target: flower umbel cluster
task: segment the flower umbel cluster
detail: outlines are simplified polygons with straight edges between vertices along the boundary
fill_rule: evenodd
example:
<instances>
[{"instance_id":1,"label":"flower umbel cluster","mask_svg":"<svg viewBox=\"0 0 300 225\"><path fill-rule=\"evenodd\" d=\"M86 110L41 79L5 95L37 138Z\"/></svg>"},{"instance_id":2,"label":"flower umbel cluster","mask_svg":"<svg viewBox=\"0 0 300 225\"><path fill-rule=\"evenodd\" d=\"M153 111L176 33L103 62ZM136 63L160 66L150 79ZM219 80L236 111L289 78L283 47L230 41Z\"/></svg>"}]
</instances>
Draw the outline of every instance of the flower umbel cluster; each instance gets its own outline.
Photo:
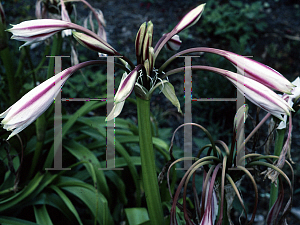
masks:
<instances>
[{"instance_id":1,"label":"flower umbel cluster","mask_svg":"<svg viewBox=\"0 0 300 225\"><path fill-rule=\"evenodd\" d=\"M251 101L282 120L282 115L288 115L292 109L283 99L276 97L276 95L269 87L286 93L290 93L294 85L276 71L260 63L253 60L224 50L205 48L196 48L185 50L174 55L161 66L158 70L158 74L153 72L156 58L164 45L171 49L179 49L181 42L178 37L178 33L187 28L195 24L201 16L204 9L205 4L202 4L191 11L177 24L171 32L164 34L154 47L152 47L153 31L153 25L152 21L142 24L137 34L135 43L137 62L137 66L124 56L120 59L128 68L126 77L123 77L115 97L115 106L112 112L108 115L107 120L111 120L120 114L125 100L129 96L133 89L139 97L146 99L150 99L151 95L156 88L162 86L170 87L171 92L175 92L168 80L163 80L166 76L181 71L178 69L164 73L164 69L178 56L187 54L193 52L209 52L221 55L233 63L236 67L244 70L247 78L239 74L213 67L194 67L191 69L200 69L213 71L220 74L228 79ZM92 50L110 55L121 55L104 40L89 30L76 24L67 21L51 19L37 19L39 20L25 21L12 27L9 31L13 34L12 38L17 40L27 42L20 47L44 40L58 32L69 29L82 31L72 31L74 38L82 45ZM166 96L172 103L177 102L175 93ZM28 126L32 122L32 116L23 119ZM14 126L10 126L9 131L18 127L18 122ZM6 117L2 122L4 125L8 123L8 119ZM142 77L137 81L138 73L142 73ZM153 78L157 81L149 87ZM13 107L17 108L22 106L16 103ZM3 112L2 117L6 116ZM243 64L243 68L239 67ZM3 127L8 129L8 126Z\"/></svg>"},{"instance_id":2,"label":"flower umbel cluster","mask_svg":"<svg viewBox=\"0 0 300 225\"><path fill-rule=\"evenodd\" d=\"M58 32L63 32L67 35L72 35L76 41L86 48L109 56L116 56L121 61L114 65L125 71L114 98L114 106L107 116L106 120L112 120L120 114L126 100L134 90L136 97L149 102L154 91L158 88L181 113L180 105L173 86L168 80L168 76L184 71L186 67L181 67L170 70L166 69L175 58L192 53L200 53L207 52L222 56L234 65L241 74L219 68L201 65L194 65L189 69L210 71L220 75L229 80L247 99L273 116L283 121L294 111L292 101L299 97L298 82L293 84L277 71L261 63L225 50L202 47L198 47L184 50L173 55L161 65L156 65L156 60L163 47L176 52L180 47L181 43L179 36L180 32L196 24L204 11L205 4L200 5L188 12L170 32L165 34L153 46L153 34L154 26L151 21L143 23L138 30L135 41L136 66L130 59L121 54L106 41L106 35L100 21L99 25L100 31L96 33L84 27L71 22L63 1L61 0L62 20L54 19L41 19L25 21L7 30L13 34L11 38L16 40L26 42L19 48L38 42L44 41ZM223 212L225 180L236 190L235 183L239 181L232 173L228 173L227 169L234 167L234 142L230 151L227 145L221 141L213 141L210 136L211 144L206 146L202 150L209 148L207 156L197 160L184 176L179 186L180 191L184 184L186 189L188 180L198 168L203 167L205 171L201 208L199 203L197 215L198 224L214 224L218 213L218 204L221 208L218 219L218 224L222 223ZM3 128L12 132L7 139L9 139L23 130L38 118L52 103L63 85L72 74L83 67L95 64L103 64L105 60L95 60L80 63L67 69L45 81L30 91L14 104L1 114ZM245 158L254 157L247 165L248 167L262 165L272 169L282 175L281 169L269 163L261 162L261 155L253 154L245 156ZM179 192L178 190L172 198L173 204L171 211L171 224L177 224L176 208ZM217 201L216 194L213 188L220 174L222 191L219 203ZM245 174L251 179L257 196L257 187L249 172L243 167L238 175ZM190 219L190 215L183 206L185 219L188 224L196 224ZM242 123L244 116L237 115L236 128ZM237 112L244 115L249 107L245 107ZM5 19L0 6L0 23ZM226 154L222 154L221 149L215 145L220 144L225 150ZM242 148L244 143L239 140L237 149ZM281 98L274 90L285 93ZM255 208L250 222L254 222ZM100 15L97 20L104 22ZM281 162L285 162L285 158L281 157ZM290 180L286 180L291 188ZM238 190L235 194L240 198ZM241 204L246 212L242 201L240 199ZM203 131L207 133L205 129L201 127ZM281 127L287 125L283 123Z\"/></svg>"}]
</instances>

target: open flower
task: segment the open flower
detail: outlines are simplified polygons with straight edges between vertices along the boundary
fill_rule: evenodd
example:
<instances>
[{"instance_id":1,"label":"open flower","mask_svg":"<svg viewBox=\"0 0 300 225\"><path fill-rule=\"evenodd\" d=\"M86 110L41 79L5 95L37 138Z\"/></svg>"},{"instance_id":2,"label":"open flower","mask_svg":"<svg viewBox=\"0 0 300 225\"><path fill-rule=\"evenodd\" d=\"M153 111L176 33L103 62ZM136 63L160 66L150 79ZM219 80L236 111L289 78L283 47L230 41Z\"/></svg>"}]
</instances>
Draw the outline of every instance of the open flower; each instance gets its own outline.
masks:
<instances>
[{"instance_id":1,"label":"open flower","mask_svg":"<svg viewBox=\"0 0 300 225\"><path fill-rule=\"evenodd\" d=\"M75 71L89 65L95 64L99 61L95 60L96 61L90 61L78 64L72 67L70 67L50 78L39 85L30 91L26 94L19 100L13 105L0 115L0 118L4 118L1 122L3 128L9 131L13 131L9 136L7 140L20 132L28 126L40 116L44 112L45 112L52 103L66 81Z\"/></svg>"},{"instance_id":2,"label":"open flower","mask_svg":"<svg viewBox=\"0 0 300 225\"><path fill-rule=\"evenodd\" d=\"M285 100L286 100L290 107L293 107L294 103L294 101L298 99L300 96L300 78L298 77L291 83L296 86L291 92L293 94L289 95L285 94L281 97ZM284 119L279 125L277 128L278 129L285 129L286 127L287 114L286 116L285 114Z\"/></svg>"},{"instance_id":3,"label":"open flower","mask_svg":"<svg viewBox=\"0 0 300 225\"><path fill-rule=\"evenodd\" d=\"M218 49L202 47L196 47L198 48L193 48L182 51L178 53L173 56L165 63L161 66L160 71L164 70L167 65L179 56L187 54L194 52L203 52L216 54L222 56L228 60L236 67L238 71L245 75L245 76L257 81L266 86L275 90L280 91L284 93L290 94L295 85L288 80L281 74L275 70L267 66L248 57L243 56L227 51Z\"/></svg>"},{"instance_id":4,"label":"open flower","mask_svg":"<svg viewBox=\"0 0 300 225\"><path fill-rule=\"evenodd\" d=\"M290 115L290 111L294 110L281 98L273 91L259 82L249 78L233 72L217 68L203 66L203 68L220 74L224 76L233 83L242 94L253 103L270 113L281 120L283 120L282 114L286 115Z\"/></svg>"},{"instance_id":5,"label":"open flower","mask_svg":"<svg viewBox=\"0 0 300 225\"><path fill-rule=\"evenodd\" d=\"M127 75L127 73L124 73L120 84L117 92L114 98L114 106L112 110L108 116L107 116L106 120L109 121L113 119L118 116L121 112L126 99L127 98L128 98L131 93L132 92L136 82L137 76L139 71L142 67L142 65L139 65Z\"/></svg>"},{"instance_id":6,"label":"open flower","mask_svg":"<svg viewBox=\"0 0 300 225\"><path fill-rule=\"evenodd\" d=\"M7 30L14 35L10 38L20 41L25 41L26 43L19 47L30 45L33 43L43 41L58 32L68 29L73 29L81 31L96 39L108 47L108 43L96 34L91 31L90 30L76 24L67 21L52 19L39 19L35 20L31 20L22 22L19 24L15 25L11 28Z\"/></svg>"},{"instance_id":7,"label":"open flower","mask_svg":"<svg viewBox=\"0 0 300 225\"><path fill-rule=\"evenodd\" d=\"M39 19L35 20L31 20L22 22L19 24L15 25L11 28L7 30L13 34L12 39L15 39L19 41L25 41L27 42L20 47L26 46L32 44L32 43L42 41L48 38L54 34L58 32L66 29L70 27L70 23L65 21L53 19Z\"/></svg>"},{"instance_id":8,"label":"open flower","mask_svg":"<svg viewBox=\"0 0 300 225\"><path fill-rule=\"evenodd\" d=\"M236 66L237 70L241 72L244 72L246 76L259 82L264 85L273 89L276 90L289 94L290 92L295 86L282 75L278 72L272 68L271 68L248 57L241 56L234 53L222 50L216 50L222 52L221 55L222 55L227 59L235 66Z\"/></svg>"}]
</instances>

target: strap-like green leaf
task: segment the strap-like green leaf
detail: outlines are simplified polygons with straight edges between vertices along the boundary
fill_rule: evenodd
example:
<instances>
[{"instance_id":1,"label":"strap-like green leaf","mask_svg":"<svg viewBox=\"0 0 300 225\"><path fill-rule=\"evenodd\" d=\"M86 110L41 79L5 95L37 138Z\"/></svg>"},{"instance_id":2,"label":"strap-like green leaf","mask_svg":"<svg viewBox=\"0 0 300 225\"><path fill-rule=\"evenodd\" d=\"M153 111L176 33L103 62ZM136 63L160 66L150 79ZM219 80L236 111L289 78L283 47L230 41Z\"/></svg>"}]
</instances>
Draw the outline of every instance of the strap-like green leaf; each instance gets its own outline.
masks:
<instances>
[{"instance_id":1,"label":"strap-like green leaf","mask_svg":"<svg viewBox=\"0 0 300 225\"><path fill-rule=\"evenodd\" d=\"M137 204L139 207L141 200L140 196L140 192L139 177L137 171L130 159L130 156L126 150L118 140L115 140L115 146L116 152L122 156L127 163L136 187ZM105 127L96 126L91 120L88 120L91 118L83 118L85 119L80 118L79 121L91 126L92 123L93 125L93 127L97 129L99 133L102 137L106 137L106 131Z\"/></svg>"},{"instance_id":2,"label":"strap-like green leaf","mask_svg":"<svg viewBox=\"0 0 300 225\"><path fill-rule=\"evenodd\" d=\"M36 223L32 222L16 218L12 217L1 216L0 219L0 224L5 225L39 225Z\"/></svg>"},{"instance_id":3,"label":"strap-like green leaf","mask_svg":"<svg viewBox=\"0 0 300 225\"><path fill-rule=\"evenodd\" d=\"M9 208L17 205L23 200L36 190L40 183L43 178L43 175L39 174L37 174L28 184L26 187L19 192L9 198L0 201L0 212Z\"/></svg>"},{"instance_id":4,"label":"strap-like green leaf","mask_svg":"<svg viewBox=\"0 0 300 225\"><path fill-rule=\"evenodd\" d=\"M108 202L104 195L96 190L93 186L82 181L74 178L68 177L60 177L60 178L56 180L56 186L60 188L60 189L68 192L72 194L81 200L90 210L95 218L101 225L104 224L113 224L113 220L108 206Z\"/></svg>"},{"instance_id":5,"label":"strap-like green leaf","mask_svg":"<svg viewBox=\"0 0 300 225\"><path fill-rule=\"evenodd\" d=\"M126 207L125 212L128 222L129 225L139 225L149 220L149 218L148 213L146 208L127 208Z\"/></svg>"},{"instance_id":6,"label":"strap-like green leaf","mask_svg":"<svg viewBox=\"0 0 300 225\"><path fill-rule=\"evenodd\" d=\"M41 205L43 206L34 206L34 212L37 223L43 225L53 225L53 224L49 215L47 209L45 205Z\"/></svg>"},{"instance_id":7,"label":"strap-like green leaf","mask_svg":"<svg viewBox=\"0 0 300 225\"><path fill-rule=\"evenodd\" d=\"M96 156L88 149L83 145L73 140L70 140L70 141L63 143L65 148L80 161L84 161L88 162L84 164L87 170L93 179L97 184L98 189L99 188L100 192L104 194L108 199L110 195L108 187L104 173L102 170L97 170L102 167Z\"/></svg>"},{"instance_id":8,"label":"strap-like green leaf","mask_svg":"<svg viewBox=\"0 0 300 225\"><path fill-rule=\"evenodd\" d=\"M56 186L52 185L51 188L56 192L66 205L72 213L73 213L77 220L80 225L84 225L83 224L78 213L73 204L64 192Z\"/></svg>"},{"instance_id":9,"label":"strap-like green leaf","mask_svg":"<svg viewBox=\"0 0 300 225\"><path fill-rule=\"evenodd\" d=\"M91 102L87 102L69 118L67 122L64 124L62 132L62 137L64 137L64 136L74 124L77 121L78 117L82 116L95 109L105 105L107 103L105 102L89 101ZM44 168L51 168L53 162L54 154L54 144L53 144L48 154L46 161L44 165Z\"/></svg>"},{"instance_id":10,"label":"strap-like green leaf","mask_svg":"<svg viewBox=\"0 0 300 225\"><path fill-rule=\"evenodd\" d=\"M108 207L108 203L104 196L97 192L93 191L89 188L89 189L78 186L64 186L66 187L62 187L62 189L76 196L77 197L89 208L93 215L100 224L113 224L113 221Z\"/></svg>"}]
</instances>

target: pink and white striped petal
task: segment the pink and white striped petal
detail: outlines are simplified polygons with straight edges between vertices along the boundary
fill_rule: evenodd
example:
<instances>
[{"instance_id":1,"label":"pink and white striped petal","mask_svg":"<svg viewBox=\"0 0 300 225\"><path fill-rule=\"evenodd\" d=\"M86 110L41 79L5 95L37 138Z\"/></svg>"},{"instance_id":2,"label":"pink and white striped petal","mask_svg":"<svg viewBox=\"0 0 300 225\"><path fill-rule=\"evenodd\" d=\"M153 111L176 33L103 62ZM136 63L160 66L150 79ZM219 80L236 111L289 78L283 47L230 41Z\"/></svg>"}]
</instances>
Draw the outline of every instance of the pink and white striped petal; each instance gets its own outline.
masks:
<instances>
[{"instance_id":1,"label":"pink and white striped petal","mask_svg":"<svg viewBox=\"0 0 300 225\"><path fill-rule=\"evenodd\" d=\"M22 22L16 25L12 25L13 27L7 30L12 33L13 33L13 36L24 37L30 37L42 34L45 34L60 31L70 27L70 23L65 21L53 19L39 19L35 20L30 20Z\"/></svg>"},{"instance_id":2,"label":"pink and white striped petal","mask_svg":"<svg viewBox=\"0 0 300 225\"><path fill-rule=\"evenodd\" d=\"M241 74L245 74L245 76L255 80L264 85L275 90L281 91L281 92L290 94L292 90L295 86L281 74L275 70L267 66L248 57L243 56L227 51L218 49L210 48L199 48L198 47L199 51L208 52L220 55L224 57L232 63L237 69Z\"/></svg>"},{"instance_id":3,"label":"pink and white striped petal","mask_svg":"<svg viewBox=\"0 0 300 225\"><path fill-rule=\"evenodd\" d=\"M115 103L118 103L123 101L130 95L133 90L138 74L142 67L142 65L137 65L139 66L136 66L134 70L133 70L123 79L122 80L120 84L117 92L114 99Z\"/></svg>"},{"instance_id":4,"label":"pink and white striped petal","mask_svg":"<svg viewBox=\"0 0 300 225\"><path fill-rule=\"evenodd\" d=\"M165 46L168 50L175 51L179 50L182 43L182 41L180 39L179 35L174 35L166 44Z\"/></svg>"},{"instance_id":5,"label":"pink and white striped petal","mask_svg":"<svg viewBox=\"0 0 300 225\"><path fill-rule=\"evenodd\" d=\"M104 40L102 41L83 33L72 31L74 37L80 44L89 49L102 53L110 55L114 55L117 54L117 51L111 46L106 42Z\"/></svg>"},{"instance_id":6,"label":"pink and white striped petal","mask_svg":"<svg viewBox=\"0 0 300 225\"><path fill-rule=\"evenodd\" d=\"M210 71L217 73L225 77L232 82L233 85L248 99L253 103L258 106L270 113L281 120L283 120L282 115L290 115L290 111L294 111L288 104L288 103L279 96L273 91L269 88L259 82L252 79L236 73L218 68L206 66L195 66L192 68Z\"/></svg>"},{"instance_id":7,"label":"pink and white striped petal","mask_svg":"<svg viewBox=\"0 0 300 225\"><path fill-rule=\"evenodd\" d=\"M26 94L19 100L13 105L0 115L0 118L4 118L1 122L3 128L9 131L13 131L8 138L9 139L15 135L20 132L28 126L34 121L44 112L45 112L52 103L66 81L74 72L86 66L98 63L98 61L89 61L82 63L76 65L68 68L45 81L30 91Z\"/></svg>"},{"instance_id":8,"label":"pink and white striped petal","mask_svg":"<svg viewBox=\"0 0 300 225\"><path fill-rule=\"evenodd\" d=\"M114 106L112 110L109 114L106 119L106 121L109 121L117 117L121 112L125 102L126 98L128 98L131 93L132 92L136 82L137 76L139 71L142 67L142 65L138 65L137 67L127 75L127 73L124 73L120 84L117 92L114 98Z\"/></svg>"},{"instance_id":9,"label":"pink and white striped petal","mask_svg":"<svg viewBox=\"0 0 300 225\"><path fill-rule=\"evenodd\" d=\"M171 32L171 33L175 32L175 34L176 34L189 27L193 26L200 18L204 9L205 4L202 4L192 10L183 17L181 21L177 24Z\"/></svg>"}]
</instances>

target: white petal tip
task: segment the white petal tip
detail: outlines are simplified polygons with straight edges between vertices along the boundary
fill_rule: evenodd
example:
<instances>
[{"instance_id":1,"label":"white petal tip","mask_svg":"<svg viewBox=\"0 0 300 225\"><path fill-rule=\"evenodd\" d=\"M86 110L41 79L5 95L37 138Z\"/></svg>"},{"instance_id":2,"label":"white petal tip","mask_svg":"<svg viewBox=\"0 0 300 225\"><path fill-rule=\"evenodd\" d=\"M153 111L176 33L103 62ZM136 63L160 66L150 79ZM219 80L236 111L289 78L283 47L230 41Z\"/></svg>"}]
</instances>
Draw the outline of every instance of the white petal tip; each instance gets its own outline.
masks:
<instances>
[{"instance_id":1,"label":"white petal tip","mask_svg":"<svg viewBox=\"0 0 300 225\"><path fill-rule=\"evenodd\" d=\"M14 136L16 135L12 133L13 134L10 134L6 140L8 141L8 140Z\"/></svg>"}]
</instances>

